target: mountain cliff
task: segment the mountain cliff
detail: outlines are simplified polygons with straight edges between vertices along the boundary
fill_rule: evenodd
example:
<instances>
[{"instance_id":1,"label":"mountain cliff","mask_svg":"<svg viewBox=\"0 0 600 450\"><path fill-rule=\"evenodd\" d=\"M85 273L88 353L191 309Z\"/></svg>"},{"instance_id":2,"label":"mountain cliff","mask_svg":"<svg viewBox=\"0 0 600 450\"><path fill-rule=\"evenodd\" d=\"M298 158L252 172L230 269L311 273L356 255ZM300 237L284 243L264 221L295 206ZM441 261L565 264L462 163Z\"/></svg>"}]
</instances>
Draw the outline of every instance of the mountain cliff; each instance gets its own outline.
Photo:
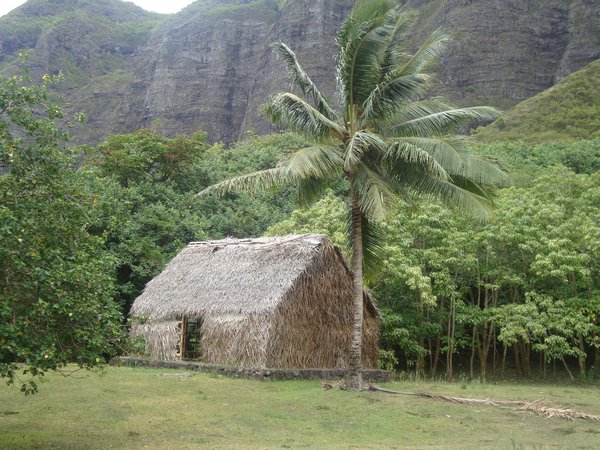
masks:
<instances>
[{"instance_id":1,"label":"mountain cliff","mask_svg":"<svg viewBox=\"0 0 600 450\"><path fill-rule=\"evenodd\" d=\"M79 133L78 141L96 142L112 132L126 132L151 126L167 134L203 129L209 133L210 139L231 142L241 137L247 129L263 132L272 129L260 115L260 105L273 93L287 88L287 80L280 61L271 53L270 44L276 41L286 42L298 55L306 70L328 95L333 96L335 85L334 41L336 31L352 7L353 0L199 0L177 14L167 16L148 13L121 0L32 0L0 20L0 75L15 72L19 54L26 50L30 55L29 64L37 75L62 71L66 74L62 92L73 109L88 112L89 122ZM566 76L600 57L600 3L596 0L407 0L406 5L421 12L414 45L440 25L455 37L440 62L438 92L461 104L485 103L507 108L552 86Z\"/></svg>"}]
</instances>

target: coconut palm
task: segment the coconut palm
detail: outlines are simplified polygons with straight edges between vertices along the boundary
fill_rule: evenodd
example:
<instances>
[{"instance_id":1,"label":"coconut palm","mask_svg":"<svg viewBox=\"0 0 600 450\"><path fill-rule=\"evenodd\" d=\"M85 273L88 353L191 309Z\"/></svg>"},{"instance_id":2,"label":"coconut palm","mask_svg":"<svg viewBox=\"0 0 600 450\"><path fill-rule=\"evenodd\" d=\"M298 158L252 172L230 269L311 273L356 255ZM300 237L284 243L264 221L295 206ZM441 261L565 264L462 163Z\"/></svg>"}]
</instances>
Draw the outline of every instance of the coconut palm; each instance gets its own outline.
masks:
<instances>
[{"instance_id":1,"label":"coconut palm","mask_svg":"<svg viewBox=\"0 0 600 450\"><path fill-rule=\"evenodd\" d=\"M286 63L291 83L299 93L283 92L271 98L265 110L275 124L307 136L313 145L289 151L276 167L227 180L206 189L200 194L216 193L223 195L232 191L265 189L293 185L297 186L300 201L307 204L318 198L333 181L345 178L349 185L350 222L354 284L354 323L346 387L350 389L361 389L361 349L363 302L363 269L370 256L375 253L373 225L384 216L396 197L410 201L414 195L431 195L466 211L486 216L492 208L487 187L505 180L505 174L493 164L470 155L466 138L449 136L456 127L470 121L492 120L498 116L497 111L489 107L456 108L439 99L425 96L432 83L432 76L427 72L449 38L443 31L436 31L412 54L406 50L407 37L415 18L413 11L399 10L394 0L358 0L338 34L337 73L339 108L332 106L301 67L293 51L282 43L275 45L276 50Z\"/></svg>"}]
</instances>

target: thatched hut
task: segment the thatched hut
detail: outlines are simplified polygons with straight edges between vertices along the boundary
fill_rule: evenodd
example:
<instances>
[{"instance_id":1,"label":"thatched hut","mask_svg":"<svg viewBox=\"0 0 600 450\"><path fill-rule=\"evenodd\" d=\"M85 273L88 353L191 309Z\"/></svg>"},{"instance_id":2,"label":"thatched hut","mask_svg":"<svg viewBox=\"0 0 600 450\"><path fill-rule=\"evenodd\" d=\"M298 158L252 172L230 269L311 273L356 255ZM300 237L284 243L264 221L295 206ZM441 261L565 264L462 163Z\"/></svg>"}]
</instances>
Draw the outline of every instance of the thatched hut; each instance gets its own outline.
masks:
<instances>
[{"instance_id":1,"label":"thatched hut","mask_svg":"<svg viewBox=\"0 0 600 450\"><path fill-rule=\"evenodd\" d=\"M260 368L341 368L347 365L351 339L352 319L352 275L341 252L324 235L303 235L273 238L235 239L191 243L172 260L161 274L148 283L144 291L134 302L131 313L134 318L133 335L145 337L147 350L152 358L161 360L198 359L210 363ZM375 367L377 362L378 314L370 296L365 293L364 311L363 368Z\"/></svg>"}]
</instances>

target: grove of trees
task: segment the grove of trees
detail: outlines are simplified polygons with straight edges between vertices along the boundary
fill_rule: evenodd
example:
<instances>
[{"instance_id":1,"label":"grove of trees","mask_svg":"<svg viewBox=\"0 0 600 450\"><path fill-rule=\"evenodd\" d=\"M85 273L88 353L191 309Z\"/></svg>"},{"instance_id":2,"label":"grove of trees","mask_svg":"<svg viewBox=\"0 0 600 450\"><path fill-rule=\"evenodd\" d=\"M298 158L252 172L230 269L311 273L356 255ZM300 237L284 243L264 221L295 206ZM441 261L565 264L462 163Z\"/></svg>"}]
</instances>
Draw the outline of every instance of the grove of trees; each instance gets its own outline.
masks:
<instances>
[{"instance_id":1,"label":"grove of trees","mask_svg":"<svg viewBox=\"0 0 600 450\"><path fill-rule=\"evenodd\" d=\"M381 363L385 368L412 372L419 376L491 379L565 376L592 379L600 374L600 172L578 173L560 164L546 168L537 166L538 176L523 185L503 189L497 193L495 218L483 224L476 223L429 199L420 199L414 208L399 203L383 225L385 244L382 250L383 269L370 284L382 314ZM293 231L327 233L341 246L347 245L347 237L339 228L344 222L344 201L332 192L311 209L294 211L290 218L271 227L268 234L285 234ZM585 146L600 154L600 141L588 142L540 146L550 151L559 148L574 157ZM497 154L512 145L497 144Z\"/></svg>"},{"instance_id":2,"label":"grove of trees","mask_svg":"<svg viewBox=\"0 0 600 450\"><path fill-rule=\"evenodd\" d=\"M425 73L446 40L445 34L435 34L415 53L406 53L399 44L412 16L395 12L392 1L360 2L376 9L357 9L342 30L340 77L344 104L339 112L329 106L286 45L278 46L296 87L309 101L288 92L276 95L266 109L275 122L295 132L249 137L229 148L210 143L202 131L189 136L163 137L151 129L109 137L97 147L71 147L64 129L74 126L47 90L60 78L46 75L38 84L24 74L0 78L0 376L29 394L37 389L36 381L48 371L62 370L71 362L88 369L101 368L108 358L130 350L126 327L130 304L145 286L188 241L294 233L327 233L354 262L357 292L362 292L363 282L375 294L381 314L381 366L422 376L491 379L565 376L587 380L600 376L600 139L532 145L516 142L481 145L470 151L466 139L446 136L466 119L490 117L496 113L488 108L453 108L437 99L422 100L431 78ZM506 180L494 161L511 173L514 185L492 191L489 186ZM195 195L213 185L222 197ZM483 212L487 220L477 221L459 211Z\"/></svg>"}]
</instances>

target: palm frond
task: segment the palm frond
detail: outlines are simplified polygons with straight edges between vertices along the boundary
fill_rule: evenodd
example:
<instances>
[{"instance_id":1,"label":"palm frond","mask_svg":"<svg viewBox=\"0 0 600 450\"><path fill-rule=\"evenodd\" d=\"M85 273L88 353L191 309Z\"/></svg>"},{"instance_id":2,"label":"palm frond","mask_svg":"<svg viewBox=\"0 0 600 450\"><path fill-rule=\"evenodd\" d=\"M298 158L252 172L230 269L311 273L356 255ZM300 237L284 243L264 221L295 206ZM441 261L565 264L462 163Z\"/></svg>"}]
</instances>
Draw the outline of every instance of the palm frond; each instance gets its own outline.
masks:
<instances>
[{"instance_id":1,"label":"palm frond","mask_svg":"<svg viewBox=\"0 0 600 450\"><path fill-rule=\"evenodd\" d=\"M386 15L398 6L394 0L357 0L348 18L341 27L337 38L339 50L345 48L347 44L359 31L363 23L368 22L374 22L374 26L379 26L385 23Z\"/></svg>"},{"instance_id":2,"label":"palm frond","mask_svg":"<svg viewBox=\"0 0 600 450\"><path fill-rule=\"evenodd\" d=\"M414 55L406 62L398 68L400 73L406 75L419 73L428 68L431 64L435 62L446 45L450 38L442 29L437 29L428 37L427 41L423 43Z\"/></svg>"},{"instance_id":3,"label":"palm frond","mask_svg":"<svg viewBox=\"0 0 600 450\"><path fill-rule=\"evenodd\" d=\"M505 187L510 185L511 181L509 175L494 162L489 160L484 157L477 155L471 155L462 172L463 176L479 184L487 186Z\"/></svg>"},{"instance_id":4,"label":"palm frond","mask_svg":"<svg viewBox=\"0 0 600 450\"><path fill-rule=\"evenodd\" d=\"M467 136L449 136L451 137L428 138L410 137L398 139L401 141L410 143L421 148L431 155L444 169L454 180L459 176L469 180L480 185L501 187L510 185L510 179L506 172L502 170L499 166L481 156L471 154L469 150L469 142Z\"/></svg>"},{"instance_id":5,"label":"palm frond","mask_svg":"<svg viewBox=\"0 0 600 450\"><path fill-rule=\"evenodd\" d=\"M391 30L381 64L381 76L380 83L390 78L390 74L394 72L399 63L404 60L409 56L406 52L410 34L415 23L416 11L412 9L405 9L401 11L391 10L387 15L386 20L391 26Z\"/></svg>"},{"instance_id":6,"label":"palm frond","mask_svg":"<svg viewBox=\"0 0 600 450\"><path fill-rule=\"evenodd\" d=\"M338 81L340 85L340 93L345 105L349 107L356 104L360 104L367 98L372 86L376 84L379 74L377 67L377 52L381 52L381 48L375 40L368 37L374 27L372 22L361 23L361 28L355 36L347 44L340 53L340 60L338 66Z\"/></svg>"},{"instance_id":7,"label":"palm frond","mask_svg":"<svg viewBox=\"0 0 600 450\"><path fill-rule=\"evenodd\" d=\"M578 418L586 420L600 421L600 415L594 415L581 412L571 409L549 405L545 405L538 401L518 401L508 400L480 399L446 396L423 392L401 392L370 385L368 391L376 391L390 394L422 397L459 404L475 405L496 406L504 407L507 406L513 407L520 411L524 411L531 412L546 418L558 417L570 420Z\"/></svg>"},{"instance_id":8,"label":"palm frond","mask_svg":"<svg viewBox=\"0 0 600 450\"><path fill-rule=\"evenodd\" d=\"M363 276L368 283L374 283L379 275L385 256L385 251L386 235L384 230L380 223L370 220L362 213L361 218L362 241L363 247ZM352 228L351 213L349 209L347 221L348 231L347 230L349 247L352 248L353 243L352 234Z\"/></svg>"},{"instance_id":9,"label":"palm frond","mask_svg":"<svg viewBox=\"0 0 600 450\"><path fill-rule=\"evenodd\" d=\"M356 20L363 21L368 20L374 17L384 17L390 11L398 7L397 1L391 0L357 0L350 14L350 17Z\"/></svg>"},{"instance_id":10,"label":"palm frond","mask_svg":"<svg viewBox=\"0 0 600 450\"><path fill-rule=\"evenodd\" d=\"M300 65L294 52L286 45L282 43L278 43L273 46L281 58L285 61L290 82L301 91L304 96L312 98L315 108L326 117L331 120L336 120L337 115L313 82Z\"/></svg>"},{"instance_id":11,"label":"palm frond","mask_svg":"<svg viewBox=\"0 0 600 450\"><path fill-rule=\"evenodd\" d=\"M402 178L396 178L398 184L402 186L408 191L439 199L447 205L471 215L483 221L488 219L492 214L493 206L489 196L482 188L474 183L469 182L461 186L455 183L461 183L462 179L458 176L457 179L445 180L430 175L418 168L412 167L404 169L402 173Z\"/></svg>"},{"instance_id":12,"label":"palm frond","mask_svg":"<svg viewBox=\"0 0 600 450\"><path fill-rule=\"evenodd\" d=\"M341 175L344 162L340 149L334 146L322 146L315 146L302 148L291 153L284 159L280 162L280 166L285 168L291 174L300 178L331 178Z\"/></svg>"},{"instance_id":13,"label":"palm frond","mask_svg":"<svg viewBox=\"0 0 600 450\"><path fill-rule=\"evenodd\" d=\"M325 116L301 98L291 93L278 93L271 98L264 110L275 124L292 130L309 137L317 139L326 139L333 136L342 137L344 130L340 125Z\"/></svg>"},{"instance_id":14,"label":"palm frond","mask_svg":"<svg viewBox=\"0 0 600 450\"><path fill-rule=\"evenodd\" d=\"M358 1L352 11L349 19L344 23L337 38L338 48L338 81L341 98L345 101L346 106L361 105L368 97L373 88L379 81L383 56L387 47L388 35L386 21L386 14L397 6L392 0L372 0L370 1Z\"/></svg>"},{"instance_id":15,"label":"palm frond","mask_svg":"<svg viewBox=\"0 0 600 450\"><path fill-rule=\"evenodd\" d=\"M246 191L247 192L254 192L267 190L281 188L293 183L297 183L299 179L296 174L291 173L284 167L275 167L277 168L268 169L228 179L208 187L196 195L201 197L213 194L223 196L230 193Z\"/></svg>"},{"instance_id":16,"label":"palm frond","mask_svg":"<svg viewBox=\"0 0 600 450\"><path fill-rule=\"evenodd\" d=\"M352 172L355 166L356 166L360 163L364 156L370 149L382 151L384 150L385 143L379 135L363 130L355 133L348 141L346 147L344 159L344 170Z\"/></svg>"},{"instance_id":17,"label":"palm frond","mask_svg":"<svg viewBox=\"0 0 600 450\"><path fill-rule=\"evenodd\" d=\"M385 111L385 114L378 114L376 121L371 121L380 132L388 136L400 135L394 132L394 128L403 123L423 117L450 110L455 108L447 103L442 99L437 97L427 99L411 101L407 103L399 103L397 108L390 108ZM428 87L424 86L425 91ZM425 136L431 136L431 134Z\"/></svg>"},{"instance_id":18,"label":"palm frond","mask_svg":"<svg viewBox=\"0 0 600 450\"><path fill-rule=\"evenodd\" d=\"M493 201L495 197L495 192L492 190L484 186L465 176L459 175L454 175L452 178L452 184L466 191L479 197L484 198L489 202L490 206L493 206Z\"/></svg>"},{"instance_id":19,"label":"palm frond","mask_svg":"<svg viewBox=\"0 0 600 450\"><path fill-rule=\"evenodd\" d=\"M464 173L465 165L467 165L471 158L469 150L468 139L464 136L452 136L448 137L405 137L397 138L395 142L401 142L420 149L426 152L450 175L455 174Z\"/></svg>"},{"instance_id":20,"label":"palm frond","mask_svg":"<svg viewBox=\"0 0 600 450\"><path fill-rule=\"evenodd\" d=\"M376 123L379 118L390 116L408 102L413 102L426 93L431 84L431 76L424 74L413 74L409 75L402 75L382 82L376 85L363 105L363 110L364 120L369 122Z\"/></svg>"},{"instance_id":21,"label":"palm frond","mask_svg":"<svg viewBox=\"0 0 600 450\"><path fill-rule=\"evenodd\" d=\"M384 156L386 162L392 171L397 171L400 173L405 170L410 170L409 167L413 166L424 173L442 180L448 180L449 176L444 167L429 153L423 149L409 142L402 140L398 140L390 144Z\"/></svg>"},{"instance_id":22,"label":"palm frond","mask_svg":"<svg viewBox=\"0 0 600 450\"><path fill-rule=\"evenodd\" d=\"M484 106L479 107L461 108L451 109L416 118L396 125L390 128L389 132L401 136L419 136L444 135L458 126L473 121L484 121L493 120L498 117L500 113L495 108Z\"/></svg>"},{"instance_id":23,"label":"palm frond","mask_svg":"<svg viewBox=\"0 0 600 450\"><path fill-rule=\"evenodd\" d=\"M388 179L384 176L374 167L368 167L364 164L360 164L351 181L353 190L357 192L362 213L370 220L378 221L384 218L395 197L395 189L393 185L389 183Z\"/></svg>"},{"instance_id":24,"label":"palm frond","mask_svg":"<svg viewBox=\"0 0 600 450\"><path fill-rule=\"evenodd\" d=\"M330 180L313 177L308 177L300 180L297 185L296 199L299 204L304 207L308 207L317 201L322 198L327 189L329 189L331 183Z\"/></svg>"}]
</instances>

